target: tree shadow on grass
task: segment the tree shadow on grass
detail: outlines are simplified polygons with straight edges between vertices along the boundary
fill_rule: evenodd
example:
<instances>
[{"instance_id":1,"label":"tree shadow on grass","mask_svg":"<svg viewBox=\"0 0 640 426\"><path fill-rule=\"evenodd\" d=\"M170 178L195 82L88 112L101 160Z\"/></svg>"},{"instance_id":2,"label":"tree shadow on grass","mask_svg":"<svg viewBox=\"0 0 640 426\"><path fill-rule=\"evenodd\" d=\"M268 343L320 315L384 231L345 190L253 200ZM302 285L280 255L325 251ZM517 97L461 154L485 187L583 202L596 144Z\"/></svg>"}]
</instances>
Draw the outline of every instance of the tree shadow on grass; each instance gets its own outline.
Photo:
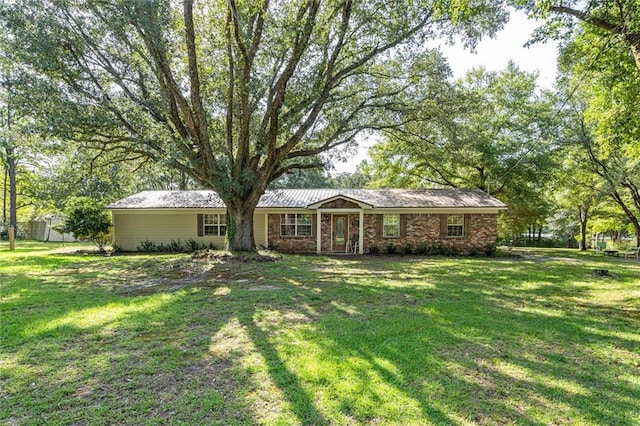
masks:
<instances>
[{"instance_id":1,"label":"tree shadow on grass","mask_svg":"<svg viewBox=\"0 0 640 426\"><path fill-rule=\"evenodd\" d=\"M252 312L246 312L243 314L239 314L238 318L242 326L247 329L248 334L256 349L262 356L267 365L268 371L271 379L274 383L283 393L285 397L291 406L293 412L301 424L325 425L329 423L317 409L313 400L306 389L300 383L300 379L294 374L281 357L277 349L270 343L269 334L255 324L252 317Z\"/></svg>"},{"instance_id":2,"label":"tree shadow on grass","mask_svg":"<svg viewBox=\"0 0 640 426\"><path fill-rule=\"evenodd\" d=\"M238 314L255 346L267 363L271 378L285 395L301 424L326 424L327 421L315 406L317 399L309 392L327 392L331 394L330 399L337 401L337 409L344 418L366 423L372 421L394 421L392 417L381 417L377 410L369 411L361 407L385 403L385 394L377 389L381 384L370 382L369 375L372 370L382 378L384 382L409 398L419 401L424 419L437 423L453 423L452 419L411 385L395 376L376 362L379 356L402 369L403 348L399 346L406 340L404 335L391 347L387 339L399 337L385 332L380 335L367 335L368 318L351 318L353 311L357 313L382 302L393 302L398 296L397 291L370 286L362 286L346 283L342 279L317 281L317 285L299 285L301 277L290 276L287 284L279 282L290 290L288 300L275 304L267 299L254 301L250 310ZM365 361L366 366L360 370L341 371L347 376L356 375L348 380L360 381L359 394L332 393L332 388L338 387L337 378L330 372L319 380L324 384L318 387L309 386L308 378L301 377L299 373L294 373L288 363L292 362L291 355L285 361L279 353L287 351L277 337L278 324L265 325L256 320L262 310L276 310L280 308L296 313L295 318L306 318L321 331L317 336L323 342L321 353L339 363L342 358L353 357ZM394 316L394 312L375 312L369 319L375 322L385 321L385 316ZM344 285L349 285L346 311L339 296L344 296ZM427 364L435 365L440 361L427 354ZM416 372L402 372L408 377L416 378ZM446 381L454 382L457 378L447 374ZM352 338L359 333L364 333L366 338ZM315 277L308 277L307 283L313 282ZM322 411L331 411L326 405Z\"/></svg>"},{"instance_id":3,"label":"tree shadow on grass","mask_svg":"<svg viewBox=\"0 0 640 426\"><path fill-rule=\"evenodd\" d=\"M531 281L542 280L545 289L532 294L512 286L530 266L524 265L504 274L504 283L495 282L495 276L479 267L472 280L457 284L460 277L444 268L437 270L431 264L427 271L419 271L426 279L436 277L430 285L400 288L362 285L361 281L368 278L366 273L342 275L334 271L331 276L311 277L303 288L299 286L296 300L303 305L320 296L324 309L313 320L324 344L324 355L337 360L345 356L355 356L365 361L363 369L376 371L384 381L412 400L419 401L424 417L431 422L453 422L456 417L482 423L514 422L529 424L543 424L553 420L554 415L564 422L627 423L638 412L634 402L640 395L639 390L631 384L622 384L617 377L629 367L638 371L637 359L626 366L615 365L599 347L609 345L616 350L638 354L638 340L610 335L612 324L623 324L631 333L640 325L637 318L628 318L626 310L609 307L607 322L588 309L573 309L570 298L588 298L588 290L562 281L562 269L542 271ZM434 381L441 389L431 394L415 383ZM378 268L373 262L353 261L357 269ZM393 365L393 374L380 365L380 358ZM366 415L361 412L347 412L365 423ZM422 357L423 370L416 369L415 357ZM365 398L384 398L372 391ZM335 305L348 306L350 312L338 310ZM362 370L358 376L364 381L369 372ZM394 271L389 269L387 277L392 279ZM400 324L388 325L384 321L396 321Z\"/></svg>"},{"instance_id":4,"label":"tree shadow on grass","mask_svg":"<svg viewBox=\"0 0 640 426\"><path fill-rule=\"evenodd\" d=\"M636 404L640 390L630 377L640 375L639 317L628 315L629 306L589 304L589 287L573 285L583 277L581 270L547 264L533 268L528 262L491 264L471 260L456 268L444 259L388 263L369 258L345 261L328 260L331 272L322 270L323 258L293 258L282 263L263 265L249 280L224 278L212 284L204 282L173 294L124 297L100 288L83 288L78 282L55 292L58 301L74 296L77 302L53 311L37 310L38 292L25 295L21 307L32 309L17 326L27 328L76 312L116 303L132 307L165 298L164 302L94 325L82 326L64 321L29 340L20 339L9 347L20 363L36 365L23 379L22 386L37 383L18 403L24 419L69 423L82 419L90 423L173 422L253 423L285 418L301 424L402 422L449 424L468 422L485 424L508 423L530 424L568 423L631 424L638 416ZM271 408L291 412L289 418L256 411L255 381L262 376L250 373L254 366L245 364L247 353L258 355L266 367L267 378L285 399ZM234 332L245 335L251 344L212 354L212 344L236 344L224 331L237 322ZM13 291L39 285L22 281ZM312 372L309 364L325 366Z\"/></svg>"},{"instance_id":5,"label":"tree shadow on grass","mask_svg":"<svg viewBox=\"0 0 640 426\"><path fill-rule=\"evenodd\" d=\"M220 422L227 424L251 424L248 406L236 393L231 371L234 367L228 359L202 358L209 348L211 335L233 319L221 312L211 313L212 306L196 294L177 293L167 302L141 310L131 311L112 320L89 326L67 322L50 328L10 349L12 365L21 370L6 376L11 384L7 389L7 402L15 408L1 417L10 415L27 422L58 424L84 423L89 424L197 423ZM158 296L131 297L133 305ZM103 305L105 310L114 307L114 301Z\"/></svg>"},{"instance_id":6,"label":"tree shadow on grass","mask_svg":"<svg viewBox=\"0 0 640 426\"><path fill-rule=\"evenodd\" d=\"M234 384L230 378L231 363L224 359L203 360L202 354L207 352L211 335L233 318L223 309L217 309L208 296L194 286L171 293L156 290L140 296L118 294L121 275L143 275L149 259L129 259L126 267L106 259L75 260L64 255L54 255L21 260L25 266L34 265L34 272L25 275L21 272L6 274L2 286L2 363L0 377L3 403L0 407L0 420L21 423L74 424L197 423L217 421L227 424L251 423L246 404L234 394ZM111 265L118 265L119 270L106 273ZM95 284L112 279L111 285Z\"/></svg>"}]
</instances>

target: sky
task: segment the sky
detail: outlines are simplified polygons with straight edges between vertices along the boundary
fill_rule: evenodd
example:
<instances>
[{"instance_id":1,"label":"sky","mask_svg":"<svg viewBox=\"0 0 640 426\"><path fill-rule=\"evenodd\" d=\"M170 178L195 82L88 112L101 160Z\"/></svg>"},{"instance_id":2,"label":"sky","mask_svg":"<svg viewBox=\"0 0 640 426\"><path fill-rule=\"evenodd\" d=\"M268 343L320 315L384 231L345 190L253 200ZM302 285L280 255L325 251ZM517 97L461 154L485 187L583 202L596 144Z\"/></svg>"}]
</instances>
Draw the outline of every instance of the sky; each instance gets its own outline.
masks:
<instances>
[{"instance_id":1,"label":"sky","mask_svg":"<svg viewBox=\"0 0 640 426\"><path fill-rule=\"evenodd\" d=\"M524 46L535 29L541 25L540 21L529 20L523 11L513 11L510 20L500 32L492 39L487 38L482 40L477 47L475 53L465 49L461 44L450 46L443 44L439 45L441 50L447 58L455 78L463 77L465 73L475 67L482 66L489 70L495 71L504 69L509 60L514 61L522 71L539 71L538 83L540 87L551 89L555 81L557 65L557 43L552 41L545 43L537 43L529 47ZM335 169L331 173L353 172L357 164L368 158L367 151L370 146L376 142L375 138L360 140L357 154L345 162L334 164Z\"/></svg>"}]
</instances>

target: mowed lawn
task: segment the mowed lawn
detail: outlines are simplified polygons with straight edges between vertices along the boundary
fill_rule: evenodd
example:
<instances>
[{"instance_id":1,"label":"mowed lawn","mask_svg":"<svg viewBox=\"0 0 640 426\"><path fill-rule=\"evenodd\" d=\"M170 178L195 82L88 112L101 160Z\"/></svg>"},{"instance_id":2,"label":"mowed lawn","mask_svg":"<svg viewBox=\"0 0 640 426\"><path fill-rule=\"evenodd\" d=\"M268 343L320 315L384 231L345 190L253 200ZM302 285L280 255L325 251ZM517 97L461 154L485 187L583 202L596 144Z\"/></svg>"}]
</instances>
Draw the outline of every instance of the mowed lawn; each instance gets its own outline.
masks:
<instances>
[{"instance_id":1,"label":"mowed lawn","mask_svg":"<svg viewBox=\"0 0 640 426\"><path fill-rule=\"evenodd\" d=\"M313 424L402 424L581 424L640 424L640 262L561 250L529 252L518 258L357 257L286 256L275 262L239 262L205 263L183 255L131 255L107 257L75 253L75 246L19 242L19 250L9 253L6 242L0 243L0 281L1 285L0 424L59 424L88 425L139 424ZM591 276L594 268L608 269L613 277Z\"/></svg>"}]
</instances>

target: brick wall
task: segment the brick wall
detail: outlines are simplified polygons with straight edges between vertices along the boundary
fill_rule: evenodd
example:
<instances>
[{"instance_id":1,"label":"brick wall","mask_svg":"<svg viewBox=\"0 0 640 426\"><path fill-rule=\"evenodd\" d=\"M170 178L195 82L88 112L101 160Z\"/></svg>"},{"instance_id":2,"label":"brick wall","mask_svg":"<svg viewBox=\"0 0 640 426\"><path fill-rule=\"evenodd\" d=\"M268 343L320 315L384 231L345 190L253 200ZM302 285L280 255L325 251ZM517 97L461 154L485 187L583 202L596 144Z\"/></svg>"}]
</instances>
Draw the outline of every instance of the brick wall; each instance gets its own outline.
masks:
<instances>
[{"instance_id":1,"label":"brick wall","mask_svg":"<svg viewBox=\"0 0 640 426\"><path fill-rule=\"evenodd\" d=\"M321 237L322 235L321 244L321 249L324 253L330 251L331 245L332 232L331 225L331 214L321 214Z\"/></svg>"},{"instance_id":2,"label":"brick wall","mask_svg":"<svg viewBox=\"0 0 640 426\"><path fill-rule=\"evenodd\" d=\"M406 231L401 233L402 237L394 238L383 237L381 232L383 215L365 215L364 244L365 252L368 252L371 246L376 246L383 252L387 246L392 245L400 249L409 244L415 249L419 245L427 244L432 247L441 245L445 247L455 248L462 251L468 250L472 247L482 248L496 243L497 235L497 214L465 214L465 237L447 237L442 231L442 220L446 221L446 215L430 214L408 214L401 216L401 220L405 225Z\"/></svg>"},{"instance_id":3,"label":"brick wall","mask_svg":"<svg viewBox=\"0 0 640 426\"><path fill-rule=\"evenodd\" d=\"M312 235L307 237L287 236L280 236L280 214L268 214L268 247L283 252L314 253L317 251L316 242L316 215L315 212L312 216Z\"/></svg>"},{"instance_id":4,"label":"brick wall","mask_svg":"<svg viewBox=\"0 0 640 426\"><path fill-rule=\"evenodd\" d=\"M365 253L369 252L370 246L377 246L382 253L388 245L392 245L402 250L408 243L415 249L420 245L452 247L464 252L472 247L482 248L496 243L497 235L497 214L465 214L465 237L451 238L441 234L441 220L446 220L446 215L430 214L413 214L401 215L401 221L404 229L399 238L385 238L380 231L382 227L383 214L365 214L363 239ZM309 237L284 237L280 235L280 215L270 213L268 221L269 247L284 252L316 253L316 225L317 215L313 212L313 234ZM330 251L332 234L330 214L321 214L321 247L323 252ZM348 221L350 238L358 239L359 229L359 214L348 214Z\"/></svg>"}]
</instances>

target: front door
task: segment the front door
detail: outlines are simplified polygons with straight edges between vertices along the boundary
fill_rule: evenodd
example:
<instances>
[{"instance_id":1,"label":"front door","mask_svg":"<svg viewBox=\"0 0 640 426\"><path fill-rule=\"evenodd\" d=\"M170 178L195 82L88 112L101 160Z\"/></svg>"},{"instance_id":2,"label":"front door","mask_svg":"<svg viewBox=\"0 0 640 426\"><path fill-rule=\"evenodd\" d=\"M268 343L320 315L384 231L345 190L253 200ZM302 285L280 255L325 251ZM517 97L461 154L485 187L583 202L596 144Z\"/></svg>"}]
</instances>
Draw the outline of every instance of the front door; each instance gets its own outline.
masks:
<instances>
[{"instance_id":1,"label":"front door","mask_svg":"<svg viewBox=\"0 0 640 426\"><path fill-rule=\"evenodd\" d=\"M347 236L347 215L333 215L333 251L339 251L346 252Z\"/></svg>"}]
</instances>

